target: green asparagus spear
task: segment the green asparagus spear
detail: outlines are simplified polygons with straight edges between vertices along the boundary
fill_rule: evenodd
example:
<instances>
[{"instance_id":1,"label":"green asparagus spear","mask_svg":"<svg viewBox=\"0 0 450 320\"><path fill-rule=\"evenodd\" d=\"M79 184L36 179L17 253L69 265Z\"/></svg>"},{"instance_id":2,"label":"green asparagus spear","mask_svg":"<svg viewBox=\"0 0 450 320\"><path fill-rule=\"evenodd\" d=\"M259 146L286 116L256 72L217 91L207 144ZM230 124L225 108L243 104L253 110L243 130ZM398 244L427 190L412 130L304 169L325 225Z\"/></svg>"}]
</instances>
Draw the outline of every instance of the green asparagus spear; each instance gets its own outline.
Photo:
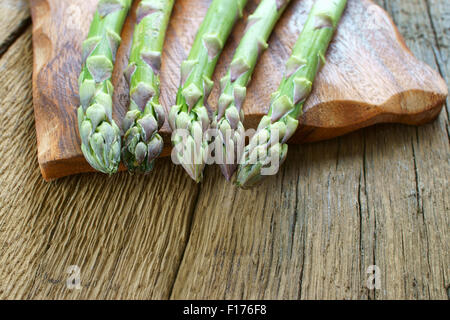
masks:
<instances>
[{"instance_id":1,"label":"green asparagus spear","mask_svg":"<svg viewBox=\"0 0 450 320\"><path fill-rule=\"evenodd\" d=\"M163 140L158 132L165 120L164 108L159 104L160 88L159 71L160 73L162 51L166 32L173 6L175 0L143 0L139 5L137 11L137 22L134 33L133 44L131 50L129 65L125 71L125 75L130 85L130 102L129 111L124 118L122 128L125 133L124 138L124 145L122 151L122 159L130 172L149 173L153 168L155 160L161 153L164 145Z\"/></svg>"},{"instance_id":2,"label":"green asparagus spear","mask_svg":"<svg viewBox=\"0 0 450 320\"><path fill-rule=\"evenodd\" d=\"M169 116L169 122L173 131L172 142L176 150L176 155L179 161L191 177L197 182L201 181L205 164L205 159L208 147L206 141L203 141L203 135L209 128L210 122L206 106L208 97L213 87L213 82L211 78L220 54L236 20L242 16L242 12L247 0L213 0L198 32L187 60L181 64L181 83L177 96L176 105L172 107ZM187 137L182 134L187 133Z\"/></svg>"},{"instance_id":3,"label":"green asparagus spear","mask_svg":"<svg viewBox=\"0 0 450 320\"><path fill-rule=\"evenodd\" d=\"M262 181L263 175L262 170L272 167L274 159L279 160L280 164L285 161L288 149L287 142L295 132L298 126L298 119L302 112L304 103L312 91L312 84L320 67L321 63L326 61L324 56L346 6L346 0L317 0L312 9L302 32L294 47L292 55L286 65L286 70L278 91L273 94L268 115L263 117L255 134L246 148L238 171L237 184L244 189L253 186Z\"/></svg>"},{"instance_id":4,"label":"green asparagus spear","mask_svg":"<svg viewBox=\"0 0 450 320\"><path fill-rule=\"evenodd\" d=\"M93 20L91 24L87 40L83 42L82 62L83 66L79 79L79 89L81 105L78 110L78 116L79 130L82 142L81 148L86 159L93 168L104 173L112 174L117 171L120 160L120 130L112 118L112 102L113 86L110 81L116 54L121 41L120 33L133 0L100 0Z\"/></svg>"},{"instance_id":5,"label":"green asparagus spear","mask_svg":"<svg viewBox=\"0 0 450 320\"><path fill-rule=\"evenodd\" d=\"M238 152L243 146L245 142L244 138L245 130L243 125L244 115L242 110L242 106L246 96L246 89L257 62L260 55L268 46L267 41L276 23L281 16L290 0L262 0L256 10L248 19L248 23L246 31L236 51L227 74L221 81L221 94L218 104L218 109L216 113L211 126L219 130L217 138L222 145L222 150L216 150L219 165L226 179L230 180L237 167L238 157Z\"/></svg>"}]
</instances>

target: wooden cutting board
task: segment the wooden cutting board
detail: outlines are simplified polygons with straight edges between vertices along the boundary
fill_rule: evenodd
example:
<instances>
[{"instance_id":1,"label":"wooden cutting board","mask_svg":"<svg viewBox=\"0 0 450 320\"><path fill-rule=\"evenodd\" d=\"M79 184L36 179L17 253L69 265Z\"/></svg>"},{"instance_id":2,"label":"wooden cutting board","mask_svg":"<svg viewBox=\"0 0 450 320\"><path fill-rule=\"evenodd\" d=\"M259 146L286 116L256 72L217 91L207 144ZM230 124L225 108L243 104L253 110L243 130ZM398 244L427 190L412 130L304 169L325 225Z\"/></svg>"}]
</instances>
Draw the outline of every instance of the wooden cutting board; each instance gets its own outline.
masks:
<instances>
[{"instance_id":1,"label":"wooden cutting board","mask_svg":"<svg viewBox=\"0 0 450 320\"><path fill-rule=\"evenodd\" d=\"M367 126L382 122L395 122L418 125L431 121L437 117L445 101L448 92L446 84L437 72L415 58L406 46L399 32L386 12L369 0L350 0L335 38L327 54L327 62L318 76L313 93L306 105L299 130L290 143L312 142L336 137ZM72 0L30 0L33 23L34 70L33 77L33 96L38 144L38 160L44 179L49 180L77 173L92 171L82 156L75 112L79 104L77 80L81 67L81 45L87 34L90 22L98 1ZM293 0L278 24L270 40L270 48L263 54L255 72L244 108L246 115L246 126L254 128L268 109L270 93L276 90L284 69L285 64L314 0ZM178 85L180 64L187 56L197 30L211 0L176 0L164 50L161 81L162 89L161 104L168 110L174 103ZM122 33L123 42L119 50L113 80L116 89L114 97L115 117L119 124L128 107L128 87L121 73L126 66L135 17L132 13ZM245 27L245 19L237 23L219 62L214 78L217 83L224 74ZM166 123L163 129L163 136L167 145L164 155L170 154L170 130ZM217 84L208 102L215 109L218 96ZM250 0L247 6L245 17L256 8L258 1Z\"/></svg>"}]
</instances>

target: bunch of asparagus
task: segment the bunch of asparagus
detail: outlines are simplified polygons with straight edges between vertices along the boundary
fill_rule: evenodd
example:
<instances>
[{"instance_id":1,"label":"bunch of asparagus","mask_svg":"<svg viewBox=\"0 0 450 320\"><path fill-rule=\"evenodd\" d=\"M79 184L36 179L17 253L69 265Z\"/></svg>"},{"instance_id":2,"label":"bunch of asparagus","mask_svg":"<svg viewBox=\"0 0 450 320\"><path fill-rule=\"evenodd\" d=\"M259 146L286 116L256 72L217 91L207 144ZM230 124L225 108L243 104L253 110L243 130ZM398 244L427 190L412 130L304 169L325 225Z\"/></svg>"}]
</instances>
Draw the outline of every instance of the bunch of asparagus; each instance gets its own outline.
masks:
<instances>
[{"instance_id":1,"label":"bunch of asparagus","mask_svg":"<svg viewBox=\"0 0 450 320\"><path fill-rule=\"evenodd\" d=\"M125 133L124 138L124 146L122 150L122 159L130 172L149 173L153 168L155 160L162 152L164 145L162 138L158 132L165 122L165 115L163 107L159 104L160 88L159 74L161 66L161 59L166 31L173 6L175 0L143 0L139 5L136 13L137 19L131 51L129 65L125 71L125 75L130 87L130 102L129 111L122 122L122 128Z\"/></svg>"},{"instance_id":2,"label":"bunch of asparagus","mask_svg":"<svg viewBox=\"0 0 450 320\"><path fill-rule=\"evenodd\" d=\"M325 63L325 55L330 42L345 8L347 0L317 0L308 16L305 26L295 45L291 56L287 62L285 73L278 90L272 96L269 114L263 117L255 134L246 148L238 171L237 184L243 188L251 187L259 183L264 178L262 170L272 166L275 159L280 165L285 161L288 150L287 142L297 130L298 124L298 119L301 115L304 103L311 93L313 82L322 63Z\"/></svg>"},{"instance_id":3,"label":"bunch of asparagus","mask_svg":"<svg viewBox=\"0 0 450 320\"><path fill-rule=\"evenodd\" d=\"M281 16L290 0L262 0L253 14L249 16L246 31L236 51L227 74L221 81L221 94L218 103L218 108L213 120L212 127L217 129L217 138L221 145L216 151L216 156L219 161L219 165L226 179L230 180L236 169L239 158L239 152L245 142L244 138L245 130L243 125L244 115L242 108L246 95L246 89L256 65L258 58L263 51L268 48L267 41L276 23Z\"/></svg>"},{"instance_id":4,"label":"bunch of asparagus","mask_svg":"<svg viewBox=\"0 0 450 320\"><path fill-rule=\"evenodd\" d=\"M82 142L81 148L86 159L93 168L104 173L111 174L117 172L120 161L120 131L112 117L112 97L114 88L110 80L113 72L113 66L118 48L121 41L120 33L131 5L132 0L100 0L87 39L83 44L82 61L83 65L79 80L79 91L81 105L78 110L79 130Z\"/></svg>"},{"instance_id":5,"label":"bunch of asparagus","mask_svg":"<svg viewBox=\"0 0 450 320\"><path fill-rule=\"evenodd\" d=\"M141 0L136 13L137 17L129 63L125 75L130 87L130 106L122 124L124 144L121 151L120 130L112 118L112 95L114 90L111 79L116 53L121 40L120 35L125 20L133 0L100 0L87 39L83 44L83 66L79 81L81 106L78 110L79 128L82 141L82 150L88 162L97 170L109 174L116 173L121 157L130 172L148 173L152 170L155 160L162 152L163 142L158 132L165 120L164 108L159 104L160 88L159 74L165 36L174 0ZM267 40L290 0L262 0L256 10L248 19L247 29L236 51L226 76L221 80L221 93L216 111L211 122L207 110L207 101L214 85L211 78L220 55L236 20L242 17L247 0L213 0L197 34L188 58L181 64L181 81L176 101L169 114L169 123L173 131L172 140L178 160L192 178L197 182L201 181L208 153L209 138L204 134L211 126L218 132L216 143L219 147L216 153L223 173L229 181L237 167L241 147L244 143L243 107L246 91L260 54L268 47ZM243 152L236 183L244 188L255 185L262 180L265 169L272 165L274 158L282 164L287 156L287 142L296 131L304 103L310 94L315 77L325 58L326 52L346 5L347 0L316 0L302 32L295 45L279 88L272 96L269 112L260 122L257 132Z\"/></svg>"},{"instance_id":6,"label":"bunch of asparagus","mask_svg":"<svg viewBox=\"0 0 450 320\"><path fill-rule=\"evenodd\" d=\"M169 123L174 132L172 139L178 160L192 178L199 183L202 179L207 155L208 143L203 134L210 128L210 121L206 106L207 100L213 88L214 83L211 79L220 54L236 20L242 16L247 0L213 0L198 32L188 58L181 64L181 82L177 96L176 105L171 108L169 116Z\"/></svg>"}]
</instances>

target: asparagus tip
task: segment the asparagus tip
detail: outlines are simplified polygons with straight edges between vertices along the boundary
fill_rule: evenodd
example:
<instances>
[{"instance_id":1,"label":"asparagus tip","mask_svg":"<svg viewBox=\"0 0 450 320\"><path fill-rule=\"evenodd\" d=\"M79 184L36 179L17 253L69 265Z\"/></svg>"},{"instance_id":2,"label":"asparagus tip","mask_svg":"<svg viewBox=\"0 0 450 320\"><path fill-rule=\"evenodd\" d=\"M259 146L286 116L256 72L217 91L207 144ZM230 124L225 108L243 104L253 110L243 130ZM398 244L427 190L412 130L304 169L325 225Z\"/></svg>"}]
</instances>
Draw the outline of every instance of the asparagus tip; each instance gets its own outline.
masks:
<instances>
[{"instance_id":1,"label":"asparagus tip","mask_svg":"<svg viewBox=\"0 0 450 320\"><path fill-rule=\"evenodd\" d=\"M226 180L230 182L237 168L237 165L235 164L222 164L220 166L222 173L226 179Z\"/></svg>"},{"instance_id":2,"label":"asparagus tip","mask_svg":"<svg viewBox=\"0 0 450 320\"><path fill-rule=\"evenodd\" d=\"M256 186L261 183L262 179L261 172L261 166L259 165L251 165L249 164L244 166L240 167L237 174L236 185L242 189L249 189Z\"/></svg>"},{"instance_id":3,"label":"asparagus tip","mask_svg":"<svg viewBox=\"0 0 450 320\"><path fill-rule=\"evenodd\" d=\"M197 183L200 183L203 179L203 173L204 165L200 164L182 164L183 167L188 174L191 178L193 180Z\"/></svg>"}]
</instances>

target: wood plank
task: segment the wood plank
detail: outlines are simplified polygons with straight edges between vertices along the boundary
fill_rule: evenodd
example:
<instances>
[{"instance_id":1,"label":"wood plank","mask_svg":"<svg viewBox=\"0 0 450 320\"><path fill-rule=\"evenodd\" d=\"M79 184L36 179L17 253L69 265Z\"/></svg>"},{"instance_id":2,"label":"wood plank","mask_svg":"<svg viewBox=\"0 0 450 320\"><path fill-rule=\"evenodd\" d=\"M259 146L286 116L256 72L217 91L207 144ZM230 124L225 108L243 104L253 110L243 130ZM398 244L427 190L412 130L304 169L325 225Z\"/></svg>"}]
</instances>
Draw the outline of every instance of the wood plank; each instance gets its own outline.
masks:
<instances>
[{"instance_id":1,"label":"wood plank","mask_svg":"<svg viewBox=\"0 0 450 320\"><path fill-rule=\"evenodd\" d=\"M418 129L397 125L382 125L327 142L292 147L282 173L253 191L240 191L222 181L220 171L215 167L208 168L201 192L168 160L159 161L154 175L147 177L131 177L124 173L110 179L94 174L87 174L50 183L43 183L35 157L37 150L31 96L31 33L28 29L0 59L4 79L0 84L0 105L5 107L0 114L0 150L4 156L0 168L0 298L168 298L311 298L447 298L445 287L449 285L449 216L448 175L449 171L448 118L446 112L442 112L438 121ZM447 52L441 38L433 36L431 25L426 21L441 19L438 14L446 15L446 10L429 8L436 16L428 16L426 2L417 0L407 3L398 0L387 7L401 28L411 49L434 68L443 68ZM81 265L82 291L65 290L68 267L73 264ZM374 293L366 288L366 268L373 264L381 267L382 287ZM180 262L181 266L172 292L172 287ZM192 234L185 250L191 223Z\"/></svg>"},{"instance_id":2,"label":"wood plank","mask_svg":"<svg viewBox=\"0 0 450 320\"><path fill-rule=\"evenodd\" d=\"M411 55L393 23L383 10L379 9L369 0L350 0L336 35L327 55L327 62L316 79L316 86L306 104L300 121L302 125L291 140L292 144L330 139L379 122L397 122L417 125L432 121L440 111L448 91L445 83L437 73ZM81 44L87 34L89 25L80 23L82 16L92 16L96 8L96 1L82 1L32 0L33 32L35 58L34 73L34 102L39 152L38 156L44 178L49 180L68 175L93 170L82 157L75 110L79 107L78 86L77 82L81 66ZM285 62L312 5L313 0L293 1L277 25L271 41L271 49L264 53L252 78L244 108L246 115L245 124L247 128L255 128L270 105L270 96L266 93L276 91L284 69ZM197 30L211 0L178 0L173 12L164 49L161 76L161 102L167 112L174 103L178 89L180 64L187 56ZM115 86L114 116L119 125L128 107L128 87L122 73L128 63L127 59L134 26L133 13L122 33L123 40L119 50L112 82ZM240 20L233 32L220 59L214 78L216 85L225 73L245 28L245 20ZM171 131L166 123L161 132L166 144L164 155L170 155L170 139ZM217 84L209 101L213 109L217 104L219 89ZM247 12L257 6L257 1L249 1ZM48 122L56 124L49 130Z\"/></svg>"},{"instance_id":3,"label":"wood plank","mask_svg":"<svg viewBox=\"0 0 450 320\"><path fill-rule=\"evenodd\" d=\"M430 25L434 36L435 44L433 48L436 61L440 72L448 84L449 83L450 67L450 40L449 36L450 16L449 12L450 12L448 1L444 0L428 0L426 3L428 15L431 22ZM450 106L449 99L448 96L446 105L447 109L447 118L450 118ZM450 132L448 126L446 131ZM449 138L450 140L450 133Z\"/></svg>"},{"instance_id":4,"label":"wood plank","mask_svg":"<svg viewBox=\"0 0 450 320\"><path fill-rule=\"evenodd\" d=\"M0 34L0 56L6 51L11 44L24 30L31 22L28 1L26 0L2 0L0 4L0 30L3 30Z\"/></svg>"},{"instance_id":5,"label":"wood plank","mask_svg":"<svg viewBox=\"0 0 450 320\"><path fill-rule=\"evenodd\" d=\"M215 168L208 168L194 217L192 231L171 298L245 298L294 299L357 298L364 299L447 298L449 253L448 246L449 239L448 226L449 200L448 196L449 150L446 127L449 121L444 111L437 122L418 128L396 125L380 125L333 141L300 147L291 145L287 163L279 175L253 191L240 191L232 186L220 184L220 172ZM424 1L390 1L387 8L394 16L414 53L437 69L433 54L433 37ZM381 290L367 289L367 268L376 264L381 270Z\"/></svg>"},{"instance_id":6,"label":"wood plank","mask_svg":"<svg viewBox=\"0 0 450 320\"><path fill-rule=\"evenodd\" d=\"M171 298L255 299L344 298L367 298L367 291L361 288L365 276L361 269L365 264L365 258L360 253L360 241L359 234L360 222L358 202L360 177L362 170L362 139L358 133L344 138L312 145L290 147L290 155L281 173L258 188L250 191L242 191L231 185L222 183L220 169L208 168L205 182L200 194L191 235Z\"/></svg>"},{"instance_id":7,"label":"wood plank","mask_svg":"<svg viewBox=\"0 0 450 320\"><path fill-rule=\"evenodd\" d=\"M177 168L168 160L159 161L153 175L145 177L133 177L125 173L109 178L94 174L87 174L46 184L41 178L37 161L33 160L37 151L32 103L31 82L32 63L31 32L30 27L0 59L0 66L4 79L0 84L0 105L6 107L0 114L0 151L3 155L0 167L0 299L28 298L35 299L71 299L128 298L149 299L168 298L186 242L198 188L185 174L181 168ZM81 269L81 290L68 290L66 286L67 271L70 265L78 265Z\"/></svg>"},{"instance_id":8,"label":"wood plank","mask_svg":"<svg viewBox=\"0 0 450 320\"><path fill-rule=\"evenodd\" d=\"M42 180L39 176L39 170L36 162L29 160L35 158L36 148L33 110L32 109L31 80L32 64L31 33L29 29L3 56L0 60L0 68L3 72L3 79L0 83L0 104L2 108L0 115L0 124L3 128L0 133L0 149L4 153L0 168L0 194L0 247L2 251L0 258L0 297L11 299L18 297L26 297L35 271L30 267L34 257L42 253L45 247L45 242L48 235L43 235L32 229L41 226L38 212L41 206L40 202L35 200L36 195L47 191L48 187L41 183L35 184ZM14 146L14 152L11 152L11 146Z\"/></svg>"},{"instance_id":9,"label":"wood plank","mask_svg":"<svg viewBox=\"0 0 450 320\"><path fill-rule=\"evenodd\" d=\"M383 281L383 289L377 292L377 298L390 299L401 297L413 299L447 299L446 287L449 283L449 272L448 265L450 261L448 242L449 208L448 184L450 168L449 164L450 154L448 139L448 120L446 112L442 112L438 120L428 125L417 128L405 128L393 126L381 126L367 132L366 141L367 149L365 166L368 208L368 214L375 222L375 237L368 240L373 242L375 262L381 269ZM425 0L401 1L386 1L387 6L410 48L416 55L434 68L438 69L435 58L436 42ZM388 176L379 173L389 172ZM445 16L445 10L440 13Z\"/></svg>"}]
</instances>

